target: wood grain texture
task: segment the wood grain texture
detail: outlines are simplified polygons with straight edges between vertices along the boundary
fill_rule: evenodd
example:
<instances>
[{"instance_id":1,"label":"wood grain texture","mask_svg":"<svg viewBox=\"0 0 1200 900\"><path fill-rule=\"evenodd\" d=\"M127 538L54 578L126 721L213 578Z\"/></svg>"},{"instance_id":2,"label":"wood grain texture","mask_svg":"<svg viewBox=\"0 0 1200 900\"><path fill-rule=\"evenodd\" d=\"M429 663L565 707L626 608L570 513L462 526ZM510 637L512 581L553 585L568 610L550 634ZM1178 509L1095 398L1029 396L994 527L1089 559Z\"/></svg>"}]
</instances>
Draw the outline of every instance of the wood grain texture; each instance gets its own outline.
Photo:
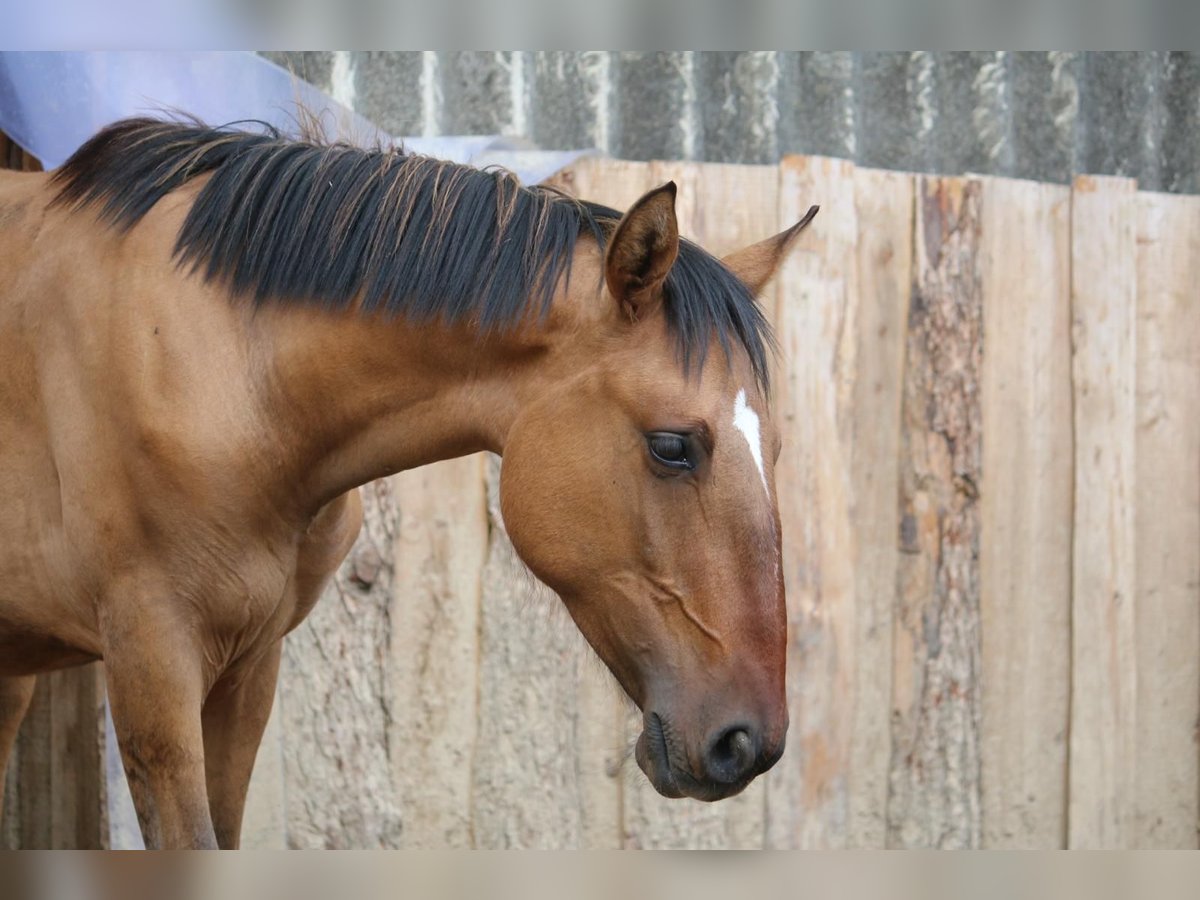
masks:
<instances>
[{"instance_id":1,"label":"wood grain texture","mask_svg":"<svg viewBox=\"0 0 1200 900\"><path fill-rule=\"evenodd\" d=\"M1073 848L1116 848L1130 846L1133 835L1137 720L1135 476L1136 409L1137 207L1134 181L1081 175L1073 184L1072 301L1075 455L1072 673L1068 845Z\"/></svg>"},{"instance_id":2,"label":"wood grain texture","mask_svg":"<svg viewBox=\"0 0 1200 900\"><path fill-rule=\"evenodd\" d=\"M56 848L102 849L107 846L108 832L104 769L104 708L105 686L102 664L93 664L50 673L38 680L48 680L53 704L50 733L52 760L51 778L52 790L51 847Z\"/></svg>"},{"instance_id":3,"label":"wood grain texture","mask_svg":"<svg viewBox=\"0 0 1200 900\"><path fill-rule=\"evenodd\" d=\"M479 607L481 600L480 574L486 558L489 532L483 454L427 465L392 478L399 518L395 548L396 573L392 590L390 670L393 704L388 740L393 749L392 776L404 817L401 846L416 848L470 847L471 843L471 763L475 751L478 710Z\"/></svg>"},{"instance_id":4,"label":"wood grain texture","mask_svg":"<svg viewBox=\"0 0 1200 900\"><path fill-rule=\"evenodd\" d=\"M21 786L19 777L21 748L19 740L11 751L7 768L5 774L4 808L0 813L0 850L14 850L21 848L21 834L22 828L20 798Z\"/></svg>"},{"instance_id":5,"label":"wood grain texture","mask_svg":"<svg viewBox=\"0 0 1200 900\"><path fill-rule=\"evenodd\" d=\"M768 841L771 846L830 847L883 846L890 746L891 624L896 565L896 502L901 372L911 263L912 178L898 173L865 173L829 160L789 160L784 163L779 224L792 223L812 201L823 208L784 274L776 319L785 359L778 397L780 422L793 458L778 474L791 619L789 678L792 712L791 751L768 781Z\"/></svg>"},{"instance_id":6,"label":"wood grain texture","mask_svg":"<svg viewBox=\"0 0 1200 900\"><path fill-rule=\"evenodd\" d=\"M5 804L4 847L10 849L105 849L108 845L106 786L103 775L105 742L103 710L104 684L102 666L94 664L43 674L19 733L8 776Z\"/></svg>"},{"instance_id":7,"label":"wood grain texture","mask_svg":"<svg viewBox=\"0 0 1200 900\"><path fill-rule=\"evenodd\" d=\"M557 596L537 583L517 556L505 533L499 506L499 458L492 457L488 464L490 536L482 580L483 599L480 628L478 737L472 769L473 845L482 848L531 848L616 847L618 837L619 794L617 777L624 748L618 725L616 687L570 619Z\"/></svg>"},{"instance_id":8,"label":"wood grain texture","mask_svg":"<svg viewBox=\"0 0 1200 900\"><path fill-rule=\"evenodd\" d=\"M389 743L389 722L394 704L388 668L396 528L399 517L391 481L382 478L361 488L364 511L363 532L310 615L285 641L278 697L287 798L286 815L289 848L389 848L401 845L403 813L392 780L392 754L401 751Z\"/></svg>"},{"instance_id":9,"label":"wood grain texture","mask_svg":"<svg viewBox=\"0 0 1200 900\"><path fill-rule=\"evenodd\" d=\"M1135 516L1137 661L1134 810L1129 846L1153 848L1196 848L1199 818L1197 728L1200 723L1200 204L1196 198L1144 193L1137 196L1137 280L1136 509Z\"/></svg>"},{"instance_id":10,"label":"wood grain texture","mask_svg":"<svg viewBox=\"0 0 1200 900\"><path fill-rule=\"evenodd\" d=\"M979 717L979 573L981 446L980 376L983 346L982 295L979 270L980 184L968 179L920 177L916 194L916 251L914 289L909 311L900 464L900 546L894 638L893 741L888 812L888 844L901 847L977 847L981 839Z\"/></svg>"},{"instance_id":11,"label":"wood grain texture","mask_svg":"<svg viewBox=\"0 0 1200 900\"><path fill-rule=\"evenodd\" d=\"M784 448L776 474L788 611L789 645L787 677L790 721L787 752L768 777L767 845L775 848L837 846L839 825L848 815L846 772L851 741L850 718L844 714L852 702L854 606L853 531L849 516L849 457L839 431L839 397L850 387L840 363L853 353L853 336L842 327L853 319L857 293L854 247L857 231L853 164L832 159L791 157L781 165L779 222L797 220L810 203L820 203L822 210L784 266L777 300L776 327L786 373L776 386L776 416Z\"/></svg>"},{"instance_id":12,"label":"wood grain texture","mask_svg":"<svg viewBox=\"0 0 1200 900\"><path fill-rule=\"evenodd\" d=\"M982 179L981 276L984 312L984 346L982 380L983 438L980 539L982 841L986 848L1042 848L1062 846L1065 840L1067 739L1069 719L1073 441L1071 415L1070 262L1070 190L1066 187L992 178Z\"/></svg>"},{"instance_id":13,"label":"wood grain texture","mask_svg":"<svg viewBox=\"0 0 1200 900\"><path fill-rule=\"evenodd\" d=\"M856 536L854 566L856 584L855 651L856 678L848 784L848 812L845 846L866 848L886 845L886 812L891 746L893 615L898 559L900 426L907 323L912 282L914 178L907 174L858 169L856 173L858 300L854 328L856 345L854 389L838 412L853 430L849 436L853 497L851 514Z\"/></svg>"},{"instance_id":14,"label":"wood grain texture","mask_svg":"<svg viewBox=\"0 0 1200 900\"><path fill-rule=\"evenodd\" d=\"M12 767L15 772L15 789L6 796L6 805L16 812L18 824L16 831L16 847L27 849L53 849L53 748L51 738L53 714L53 694L49 678L39 677L33 699L23 721L18 737Z\"/></svg>"},{"instance_id":15,"label":"wood grain texture","mask_svg":"<svg viewBox=\"0 0 1200 900\"><path fill-rule=\"evenodd\" d=\"M0 131L0 168L29 172L39 172L44 170L40 160L26 151L4 133Z\"/></svg>"},{"instance_id":16,"label":"wood grain texture","mask_svg":"<svg viewBox=\"0 0 1200 900\"><path fill-rule=\"evenodd\" d=\"M645 193L657 185L649 163L607 159L594 156L580 159L548 180L547 183L559 188L578 198L603 204L623 212Z\"/></svg>"}]
</instances>

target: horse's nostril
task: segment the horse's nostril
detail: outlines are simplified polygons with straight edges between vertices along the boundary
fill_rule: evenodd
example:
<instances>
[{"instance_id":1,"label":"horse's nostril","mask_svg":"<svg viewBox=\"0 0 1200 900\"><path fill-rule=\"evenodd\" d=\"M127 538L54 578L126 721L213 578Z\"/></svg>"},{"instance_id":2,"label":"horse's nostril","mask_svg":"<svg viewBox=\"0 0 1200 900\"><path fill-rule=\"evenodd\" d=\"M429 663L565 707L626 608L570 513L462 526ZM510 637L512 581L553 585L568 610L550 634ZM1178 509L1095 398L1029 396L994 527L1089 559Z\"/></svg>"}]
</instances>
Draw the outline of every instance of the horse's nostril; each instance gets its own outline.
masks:
<instances>
[{"instance_id":1,"label":"horse's nostril","mask_svg":"<svg viewBox=\"0 0 1200 900\"><path fill-rule=\"evenodd\" d=\"M755 764L757 753L755 741L747 730L741 727L734 727L723 732L711 746L707 760L709 777L714 780L729 783L739 781L747 775Z\"/></svg>"}]
</instances>

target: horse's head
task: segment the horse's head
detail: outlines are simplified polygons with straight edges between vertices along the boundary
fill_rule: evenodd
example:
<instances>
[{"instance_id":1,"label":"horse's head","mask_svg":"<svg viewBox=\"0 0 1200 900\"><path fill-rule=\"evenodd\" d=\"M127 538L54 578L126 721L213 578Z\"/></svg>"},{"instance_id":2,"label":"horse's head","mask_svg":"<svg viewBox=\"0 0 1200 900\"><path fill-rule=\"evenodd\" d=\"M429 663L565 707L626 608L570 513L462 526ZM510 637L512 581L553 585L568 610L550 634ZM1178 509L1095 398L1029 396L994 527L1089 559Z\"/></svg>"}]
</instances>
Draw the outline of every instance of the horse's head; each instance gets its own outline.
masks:
<instances>
[{"instance_id":1,"label":"horse's head","mask_svg":"<svg viewBox=\"0 0 1200 900\"><path fill-rule=\"evenodd\" d=\"M675 186L671 184L645 195L610 233L603 253L581 241L569 285L560 290L551 319L559 373L521 413L505 442L501 497L506 525L516 549L535 574L559 593L581 631L643 712L644 728L636 747L638 763L661 794L715 800L738 792L782 755L788 720L785 692L786 616L774 467L781 446L765 395L765 325L752 301L804 224L726 259L724 266L678 238L674 208ZM689 367L680 363L688 340L700 341ZM696 351L707 354L708 365L698 365ZM692 267L669 278L673 268Z\"/></svg>"}]
</instances>

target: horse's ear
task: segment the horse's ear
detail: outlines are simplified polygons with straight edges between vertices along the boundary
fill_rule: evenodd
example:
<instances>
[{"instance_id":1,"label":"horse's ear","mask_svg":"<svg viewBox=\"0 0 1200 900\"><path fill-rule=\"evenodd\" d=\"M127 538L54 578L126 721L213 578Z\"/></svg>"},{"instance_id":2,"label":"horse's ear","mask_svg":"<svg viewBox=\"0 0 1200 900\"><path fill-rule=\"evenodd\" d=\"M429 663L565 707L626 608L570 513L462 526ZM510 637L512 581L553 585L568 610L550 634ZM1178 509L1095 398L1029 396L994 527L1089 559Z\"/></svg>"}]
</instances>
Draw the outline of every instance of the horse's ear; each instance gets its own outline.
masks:
<instances>
[{"instance_id":1,"label":"horse's ear","mask_svg":"<svg viewBox=\"0 0 1200 900\"><path fill-rule=\"evenodd\" d=\"M733 253L722 260L723 264L729 269L757 296L776 272L797 237L811 221L820 208L814 204L797 224L777 235Z\"/></svg>"},{"instance_id":2,"label":"horse's ear","mask_svg":"<svg viewBox=\"0 0 1200 900\"><path fill-rule=\"evenodd\" d=\"M617 301L624 315L633 321L645 316L661 298L661 287L678 254L679 238L675 208L676 186L673 181L646 194L632 206L620 221L609 241L605 259L605 277L609 291Z\"/></svg>"}]
</instances>

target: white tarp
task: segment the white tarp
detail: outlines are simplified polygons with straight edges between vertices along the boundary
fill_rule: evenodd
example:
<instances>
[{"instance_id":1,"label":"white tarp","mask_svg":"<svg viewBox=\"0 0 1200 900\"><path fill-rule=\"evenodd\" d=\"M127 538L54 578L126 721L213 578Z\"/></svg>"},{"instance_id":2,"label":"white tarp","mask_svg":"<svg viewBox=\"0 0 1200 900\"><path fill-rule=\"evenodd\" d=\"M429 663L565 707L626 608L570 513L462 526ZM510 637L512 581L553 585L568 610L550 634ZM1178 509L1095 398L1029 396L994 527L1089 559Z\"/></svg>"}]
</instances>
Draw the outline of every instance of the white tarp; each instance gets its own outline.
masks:
<instances>
[{"instance_id":1,"label":"white tarp","mask_svg":"<svg viewBox=\"0 0 1200 900\"><path fill-rule=\"evenodd\" d=\"M126 116L186 113L215 126L251 119L266 121L289 133L296 130L298 105L319 118L329 136L366 144L395 142L394 138L320 91L260 56L248 51L211 52L0 52L0 129L50 168L58 166L84 141L102 127ZM400 143L410 151L463 163L505 166L527 184L539 182L577 158L581 152L553 152L533 150L518 140L494 136L403 137Z\"/></svg>"}]
</instances>

